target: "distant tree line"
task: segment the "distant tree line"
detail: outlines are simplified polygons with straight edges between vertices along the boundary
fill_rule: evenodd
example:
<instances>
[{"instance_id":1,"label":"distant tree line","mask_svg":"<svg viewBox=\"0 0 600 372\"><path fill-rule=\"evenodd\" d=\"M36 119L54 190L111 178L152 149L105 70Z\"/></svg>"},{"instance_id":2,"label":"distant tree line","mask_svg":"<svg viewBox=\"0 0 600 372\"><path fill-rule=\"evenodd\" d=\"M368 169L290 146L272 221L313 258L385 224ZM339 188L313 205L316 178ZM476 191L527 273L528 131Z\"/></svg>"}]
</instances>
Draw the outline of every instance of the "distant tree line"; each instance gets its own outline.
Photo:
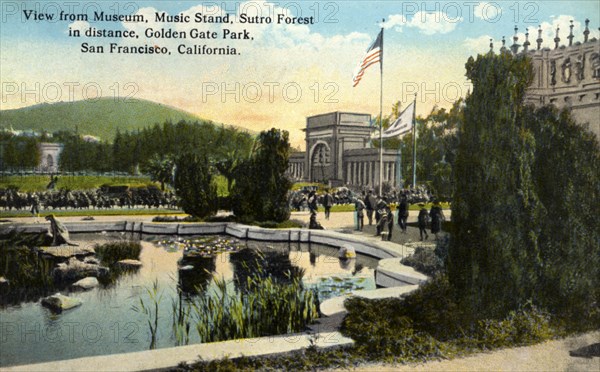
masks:
<instances>
[{"instance_id":1,"label":"distant tree line","mask_svg":"<svg viewBox=\"0 0 600 372\"><path fill-rule=\"evenodd\" d=\"M34 168L38 166L40 161L39 142L56 142L64 145L59 162L59 169L63 172L108 172L115 171L132 173L150 171L155 174L157 164L166 159L172 159L186 152L200 151L216 158L227 160L233 164L237 155L250 152L253 141L252 135L232 127L219 126L209 121L193 122L181 121L177 123L167 122L132 132L117 132L112 142L106 141L90 141L74 131L57 131L51 136L32 137L16 136L9 133L0 133L0 142L2 146L1 158L5 170ZM159 179L165 176L156 175Z\"/></svg>"},{"instance_id":2,"label":"distant tree line","mask_svg":"<svg viewBox=\"0 0 600 372\"><path fill-rule=\"evenodd\" d=\"M39 139L33 137L15 136L1 131L0 136L0 162L1 164L0 171L21 170L33 168L38 166L40 162L40 151L38 145Z\"/></svg>"}]
</instances>

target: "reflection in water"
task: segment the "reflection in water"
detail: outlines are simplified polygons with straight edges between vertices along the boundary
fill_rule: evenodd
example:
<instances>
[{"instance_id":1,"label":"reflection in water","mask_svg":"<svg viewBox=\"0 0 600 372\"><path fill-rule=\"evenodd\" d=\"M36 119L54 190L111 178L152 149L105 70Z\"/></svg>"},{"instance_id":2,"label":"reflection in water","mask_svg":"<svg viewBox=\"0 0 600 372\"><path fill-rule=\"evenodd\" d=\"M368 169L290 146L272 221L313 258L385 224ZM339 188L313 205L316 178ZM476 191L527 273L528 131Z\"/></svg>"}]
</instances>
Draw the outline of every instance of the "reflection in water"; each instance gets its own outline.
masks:
<instances>
[{"instance_id":1,"label":"reflection in water","mask_svg":"<svg viewBox=\"0 0 600 372\"><path fill-rule=\"evenodd\" d=\"M231 254L229 258L233 267L235 288L243 292L248 290L248 277L256 277L264 279L270 277L277 283L286 284L291 282L292 278L298 277L302 277L304 270L300 267L293 265L288 254L280 251L253 249L249 247L238 252Z\"/></svg>"},{"instance_id":2,"label":"reflection in water","mask_svg":"<svg viewBox=\"0 0 600 372\"><path fill-rule=\"evenodd\" d=\"M212 278L216 268L216 256L210 257L188 257L179 261L178 281L179 289L185 294L190 294L198 292L203 292L209 284Z\"/></svg>"}]
</instances>

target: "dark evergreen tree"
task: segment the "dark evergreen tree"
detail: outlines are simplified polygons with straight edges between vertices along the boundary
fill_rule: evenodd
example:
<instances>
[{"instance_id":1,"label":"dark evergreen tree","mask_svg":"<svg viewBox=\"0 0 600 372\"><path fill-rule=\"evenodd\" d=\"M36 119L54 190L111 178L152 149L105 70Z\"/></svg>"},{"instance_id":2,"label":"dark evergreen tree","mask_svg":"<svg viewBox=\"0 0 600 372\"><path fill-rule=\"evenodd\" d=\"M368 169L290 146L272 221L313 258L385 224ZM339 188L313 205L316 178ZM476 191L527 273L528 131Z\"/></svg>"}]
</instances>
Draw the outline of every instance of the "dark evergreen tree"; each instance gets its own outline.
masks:
<instances>
[{"instance_id":1,"label":"dark evergreen tree","mask_svg":"<svg viewBox=\"0 0 600 372\"><path fill-rule=\"evenodd\" d=\"M280 222L289 219L290 213L287 197L292 184L285 174L288 167L290 146L287 132L273 128L268 131L264 131L259 134L251 157L243 162L237 167L234 178L235 182L232 192L232 204L234 212L239 218L260 221L275 221Z\"/></svg>"},{"instance_id":2,"label":"dark evergreen tree","mask_svg":"<svg viewBox=\"0 0 600 372\"><path fill-rule=\"evenodd\" d=\"M529 108L524 114L522 119L534 134L536 139L536 149L533 173L537 194L544 209L540 239L542 267L540 283L537 292L539 304L564 318L568 324L577 327L587 325L600 324L600 313L598 306L600 299L600 225L597 214L600 203L600 150L596 136L574 121L567 110L560 112L552 106L535 110Z\"/></svg>"},{"instance_id":3,"label":"dark evergreen tree","mask_svg":"<svg viewBox=\"0 0 600 372\"><path fill-rule=\"evenodd\" d=\"M535 194L531 171L534 159L535 140L518 119L522 110L525 90L532 81L533 73L530 61L524 56L515 56L505 52L498 55L490 53L468 61L466 65L467 75L473 85L473 93L467 98L464 113L464 122L459 131L459 145L454 170L455 190L452 209L454 231L449 252L448 265L449 280L461 298L461 305L475 317L504 317L508 311L516 308L535 296L536 283L541 265L539 251L539 225L541 209Z\"/></svg>"},{"instance_id":4,"label":"dark evergreen tree","mask_svg":"<svg viewBox=\"0 0 600 372\"><path fill-rule=\"evenodd\" d=\"M177 195L180 199L180 204L183 210L190 215L202 218L214 215L218 209L217 191L213 179L209 161L207 156L203 154L187 153L178 157L175 163L175 190Z\"/></svg>"}]
</instances>

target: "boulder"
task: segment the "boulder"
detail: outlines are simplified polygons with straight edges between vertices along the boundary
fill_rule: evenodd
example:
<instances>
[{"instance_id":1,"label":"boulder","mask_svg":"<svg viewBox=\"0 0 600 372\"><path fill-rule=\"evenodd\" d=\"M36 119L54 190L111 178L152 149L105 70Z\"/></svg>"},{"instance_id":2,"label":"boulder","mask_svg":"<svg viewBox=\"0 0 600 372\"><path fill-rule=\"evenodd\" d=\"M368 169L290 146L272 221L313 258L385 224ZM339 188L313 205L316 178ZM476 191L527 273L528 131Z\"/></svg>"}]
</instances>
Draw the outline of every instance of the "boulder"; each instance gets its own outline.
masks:
<instances>
[{"instance_id":1,"label":"boulder","mask_svg":"<svg viewBox=\"0 0 600 372\"><path fill-rule=\"evenodd\" d=\"M62 281L68 281L70 282L79 280L90 276L97 277L102 277L108 274L109 270L108 268L95 264L83 262L73 257L71 257L67 263L60 263L54 268L53 273L55 280Z\"/></svg>"},{"instance_id":2,"label":"boulder","mask_svg":"<svg viewBox=\"0 0 600 372\"><path fill-rule=\"evenodd\" d=\"M138 267L142 266L142 262L138 260L130 259L119 260L118 263L120 265L130 267Z\"/></svg>"},{"instance_id":3,"label":"boulder","mask_svg":"<svg viewBox=\"0 0 600 372\"><path fill-rule=\"evenodd\" d=\"M72 284L72 286L79 289L88 290L96 287L100 284L99 283L96 277L86 277Z\"/></svg>"},{"instance_id":4,"label":"boulder","mask_svg":"<svg viewBox=\"0 0 600 372\"><path fill-rule=\"evenodd\" d=\"M81 256L89 256L95 254L94 248L90 246L86 247L72 246L64 244L65 245L54 246L50 246L40 247L39 250L43 255L48 256L59 259L67 259L72 257Z\"/></svg>"},{"instance_id":5,"label":"boulder","mask_svg":"<svg viewBox=\"0 0 600 372\"><path fill-rule=\"evenodd\" d=\"M79 306L83 303L79 299L70 297L58 293L42 299L41 304L46 307L56 312L60 312L74 308Z\"/></svg>"},{"instance_id":6,"label":"boulder","mask_svg":"<svg viewBox=\"0 0 600 372\"><path fill-rule=\"evenodd\" d=\"M85 263L99 265L100 263L100 261L95 257L90 256L88 257L84 257L86 258L82 261Z\"/></svg>"}]
</instances>

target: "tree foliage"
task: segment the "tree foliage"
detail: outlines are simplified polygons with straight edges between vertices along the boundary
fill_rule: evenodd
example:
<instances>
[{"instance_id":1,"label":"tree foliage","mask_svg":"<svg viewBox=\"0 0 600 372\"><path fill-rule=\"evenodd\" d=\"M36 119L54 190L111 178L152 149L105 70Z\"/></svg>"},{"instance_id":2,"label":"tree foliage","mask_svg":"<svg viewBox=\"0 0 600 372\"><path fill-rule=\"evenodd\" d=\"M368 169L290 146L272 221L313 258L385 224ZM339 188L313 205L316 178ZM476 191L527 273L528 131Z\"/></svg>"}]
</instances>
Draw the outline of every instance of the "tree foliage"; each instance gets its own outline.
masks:
<instances>
[{"instance_id":1,"label":"tree foliage","mask_svg":"<svg viewBox=\"0 0 600 372\"><path fill-rule=\"evenodd\" d=\"M287 196L292 184L285 174L288 167L290 146L288 133L274 128L268 131L264 131L260 133L252 151L252 155L241 163L236 169L234 176L235 183L232 192L232 204L235 215L243 219L259 221L272 221L281 222L289 219L290 214Z\"/></svg>"},{"instance_id":2,"label":"tree foliage","mask_svg":"<svg viewBox=\"0 0 600 372\"><path fill-rule=\"evenodd\" d=\"M239 154L248 153L252 145L252 137L247 133L232 127L218 126L209 121L196 122L192 123L181 121L175 124L168 122L156 125L134 132L116 133L113 145L113 161L115 170L131 172L138 167L142 169L148 169L148 163L155 157L163 158L167 156L177 157L187 152L195 152L202 151L212 158L219 159L226 159L228 154L234 153Z\"/></svg>"},{"instance_id":3,"label":"tree foliage","mask_svg":"<svg viewBox=\"0 0 600 372\"><path fill-rule=\"evenodd\" d=\"M463 124L459 130L459 143L453 177L456 184L452 213L454 229L448 259L448 271L450 282L459 296L461 305L475 318L487 317L500 318L530 301L563 317L599 320L597 308L600 282L600 226L594 216L595 210L599 204L600 165L598 144L595 138L572 120L568 111L558 112L552 108L533 109L524 105L524 93L534 76L528 57L504 53L497 55L491 53L468 61L467 75L473 83L473 94L467 98Z\"/></svg>"},{"instance_id":4,"label":"tree foliage","mask_svg":"<svg viewBox=\"0 0 600 372\"><path fill-rule=\"evenodd\" d=\"M426 184L431 191L438 197L444 199L450 199L453 193L453 185L451 175L458 144L456 132L463 119L463 103L462 99L454 103L450 110L435 107L426 117L416 117L417 137L417 157L416 161L417 167L416 175L418 184ZM385 139L383 144L384 148L398 151L398 156L401 164L400 169L403 186L407 186L412 183L413 173L413 133L409 132L401 138L393 138ZM401 113L401 108L398 102L393 105L391 114L383 119L383 124L384 129L393 123ZM378 147L380 142L374 139L373 146ZM379 117L375 121L379 124Z\"/></svg>"},{"instance_id":5,"label":"tree foliage","mask_svg":"<svg viewBox=\"0 0 600 372\"><path fill-rule=\"evenodd\" d=\"M538 288L543 306L563 315L571 324L584 323L593 323L600 324L600 311L598 305L600 298L600 226L597 215L597 209L600 204L600 152L598 142L595 136L573 120L568 111L560 111L550 106L536 110L528 109L523 118L536 140L533 174L537 194L543 208L540 232L541 259L542 263Z\"/></svg>"},{"instance_id":6,"label":"tree foliage","mask_svg":"<svg viewBox=\"0 0 600 372\"><path fill-rule=\"evenodd\" d=\"M64 172L96 171L97 172L108 172L112 170L112 156L111 145L106 142L96 142L86 141L80 134L65 131L61 131L54 134L53 140L63 144L63 149L60 155L59 162L59 168Z\"/></svg>"},{"instance_id":7,"label":"tree foliage","mask_svg":"<svg viewBox=\"0 0 600 372\"><path fill-rule=\"evenodd\" d=\"M539 268L538 233L535 228L537 202L533 189L530 172L533 159L532 138L521 126L517 119L523 106L524 94L533 77L530 61L523 57L513 57L510 53L496 54L479 55L476 61L471 57L466 65L467 77L473 82L473 94L467 98L463 125L459 131L459 144L454 173L456 187L453 201L452 218L455 229L449 254L449 273L451 282L464 299L463 305L470 307L470 313L499 317L533 296L531 282Z\"/></svg>"},{"instance_id":8,"label":"tree foliage","mask_svg":"<svg viewBox=\"0 0 600 372\"><path fill-rule=\"evenodd\" d=\"M148 161L144 169L142 169L146 174L150 175L152 181L160 182L162 191L166 190L165 189L165 184L173 184L173 175L175 167L175 163L173 158L169 155L161 156L155 153Z\"/></svg>"},{"instance_id":9,"label":"tree foliage","mask_svg":"<svg viewBox=\"0 0 600 372\"><path fill-rule=\"evenodd\" d=\"M218 209L217 189L213 179L212 173L208 157L202 154L187 153L178 157L175 163L175 190L177 195L180 199L180 205L183 211L193 216L202 218L214 215Z\"/></svg>"},{"instance_id":10,"label":"tree foliage","mask_svg":"<svg viewBox=\"0 0 600 372\"><path fill-rule=\"evenodd\" d=\"M34 137L26 137L3 134L0 138L2 153L0 157L3 169L23 169L36 167L39 165L41 153L39 147L39 140Z\"/></svg>"}]
</instances>

